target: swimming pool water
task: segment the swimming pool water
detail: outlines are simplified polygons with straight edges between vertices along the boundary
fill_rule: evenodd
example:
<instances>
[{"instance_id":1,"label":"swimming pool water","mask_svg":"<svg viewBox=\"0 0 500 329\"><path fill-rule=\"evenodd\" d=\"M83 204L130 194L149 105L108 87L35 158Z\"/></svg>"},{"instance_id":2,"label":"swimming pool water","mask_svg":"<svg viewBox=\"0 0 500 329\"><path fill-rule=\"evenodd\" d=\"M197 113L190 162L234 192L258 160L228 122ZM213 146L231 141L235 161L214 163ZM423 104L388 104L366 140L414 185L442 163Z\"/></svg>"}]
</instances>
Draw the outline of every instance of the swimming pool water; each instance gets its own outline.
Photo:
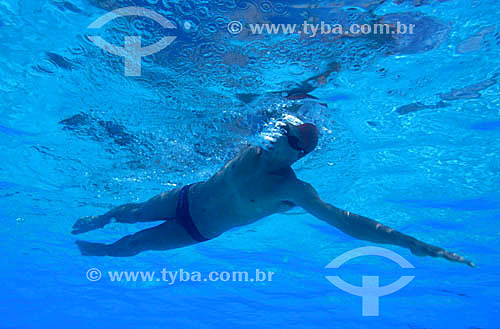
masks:
<instances>
[{"instance_id":1,"label":"swimming pool water","mask_svg":"<svg viewBox=\"0 0 500 329\"><path fill-rule=\"evenodd\" d=\"M296 1L132 1L70 0L31 1L0 0L0 176L1 262L0 328L9 328L399 328L500 328L500 268L498 222L500 218L500 128L498 2L490 0L329 1L312 3ZM144 200L163 191L207 178L249 142L255 142L267 121L294 107L279 91L294 89L297 84L326 70L333 62L338 66L332 74L313 80L315 100L297 115L316 124L321 130L319 149L294 166L298 176L314 185L324 199L339 207L368 216L425 241L460 253L478 264L476 269L428 257L419 258L400 248L387 246L411 262L415 269L403 269L389 260L368 257L349 262L339 269L324 268L331 260L352 249L373 244L352 239L299 209L267 218L250 226L233 230L214 240L191 247L162 252L147 252L131 258L81 257L70 233L73 222L81 216L100 214L119 204ZM398 21L417 24L417 33L386 38L321 36L229 34L227 24L234 19L248 23L302 23L305 17L318 21L351 23L371 21ZM145 44L152 44L168 33L178 38L164 50L142 59L142 76L125 77L123 59L103 51L90 42L87 26L108 11L127 6L141 6L156 11L171 21L178 28L169 32L144 17L119 18L96 33L111 43L123 45L124 36L139 34ZM112 282L106 278L106 271L160 271L164 268L173 271L275 271L273 282ZM338 275L353 285L361 285L361 275L379 275L381 285L390 284L405 274L416 278L399 292L381 298L379 317L361 316L361 298L345 293L328 282L327 275ZM81 238L107 243L151 225L112 225ZM98 268L104 276L94 283L85 278L89 268Z\"/></svg>"}]
</instances>

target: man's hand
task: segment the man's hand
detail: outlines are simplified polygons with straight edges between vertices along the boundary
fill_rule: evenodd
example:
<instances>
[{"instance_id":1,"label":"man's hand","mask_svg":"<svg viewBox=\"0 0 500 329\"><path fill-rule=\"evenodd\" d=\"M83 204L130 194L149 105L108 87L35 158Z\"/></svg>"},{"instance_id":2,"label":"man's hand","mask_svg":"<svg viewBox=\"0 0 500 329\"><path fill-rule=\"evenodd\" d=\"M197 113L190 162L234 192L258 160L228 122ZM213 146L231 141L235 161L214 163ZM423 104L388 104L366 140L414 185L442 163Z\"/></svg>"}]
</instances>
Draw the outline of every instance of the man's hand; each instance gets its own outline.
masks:
<instances>
[{"instance_id":1,"label":"man's hand","mask_svg":"<svg viewBox=\"0 0 500 329\"><path fill-rule=\"evenodd\" d=\"M475 267L475 264L467 260L463 257L458 255L458 254L447 251L439 247L435 246L414 239L410 244L409 248L414 255L419 256L424 256L441 257L451 261L462 263L466 264L472 267Z\"/></svg>"},{"instance_id":2,"label":"man's hand","mask_svg":"<svg viewBox=\"0 0 500 329\"><path fill-rule=\"evenodd\" d=\"M73 229L72 234L80 234L85 233L89 231L97 229L102 228L111 221L105 216L86 216L88 217L83 217L77 220L73 226Z\"/></svg>"}]
</instances>

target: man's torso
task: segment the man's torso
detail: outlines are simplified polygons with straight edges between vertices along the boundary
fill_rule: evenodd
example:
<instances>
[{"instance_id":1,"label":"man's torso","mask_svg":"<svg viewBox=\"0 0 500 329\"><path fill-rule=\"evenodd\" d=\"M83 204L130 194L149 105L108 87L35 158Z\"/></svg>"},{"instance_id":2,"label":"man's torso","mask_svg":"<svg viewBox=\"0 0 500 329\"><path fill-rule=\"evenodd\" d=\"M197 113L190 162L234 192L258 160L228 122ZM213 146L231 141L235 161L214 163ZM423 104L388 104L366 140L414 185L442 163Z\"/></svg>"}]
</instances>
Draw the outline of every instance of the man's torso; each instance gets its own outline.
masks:
<instances>
[{"instance_id":1,"label":"man's torso","mask_svg":"<svg viewBox=\"0 0 500 329\"><path fill-rule=\"evenodd\" d=\"M249 147L228 163L207 181L195 184L190 188L190 206L191 216L201 232L208 237L212 237L222 233L234 227L249 224L274 213L286 211L294 207L293 203L285 199L291 182L297 180L293 171L290 167L280 169L275 172L269 172L266 167L266 162L263 158L263 151L257 147Z\"/></svg>"}]
</instances>

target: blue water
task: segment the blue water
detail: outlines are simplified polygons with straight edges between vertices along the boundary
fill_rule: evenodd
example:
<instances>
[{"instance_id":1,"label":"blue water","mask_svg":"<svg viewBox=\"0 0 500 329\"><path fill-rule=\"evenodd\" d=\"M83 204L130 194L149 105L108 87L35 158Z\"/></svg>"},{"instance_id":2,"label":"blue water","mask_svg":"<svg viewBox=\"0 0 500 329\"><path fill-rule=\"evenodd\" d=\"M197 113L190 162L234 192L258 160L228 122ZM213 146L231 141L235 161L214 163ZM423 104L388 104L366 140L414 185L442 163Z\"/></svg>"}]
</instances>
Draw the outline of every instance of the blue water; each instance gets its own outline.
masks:
<instances>
[{"instance_id":1,"label":"blue water","mask_svg":"<svg viewBox=\"0 0 500 329\"><path fill-rule=\"evenodd\" d=\"M0 0L0 177L1 261L0 328L496 328L500 328L500 268L498 223L500 219L500 170L499 87L496 74L500 70L498 22L499 2L491 0L360 0L317 2L313 9L305 2L232 1L86 0ZM257 140L265 121L286 111L290 103L280 92L321 73L332 62L338 63L338 71L312 82L317 89L310 93L317 98L300 117L317 125L322 133L317 151L293 166L299 177L312 183L326 202L368 216L422 240L458 252L475 262L476 268L427 257L419 258L402 248L385 246L411 261L415 269L402 269L391 261L368 256L345 264L337 270L324 267L343 252L373 244L355 240L298 209L229 232L210 242L166 252L147 252L131 258L81 257L70 232L73 222L81 216L103 213L115 205L143 200L168 189L208 178L246 143ZM276 35L229 34L226 26L230 21L300 23L304 20L351 23L379 20L417 24L417 33L386 38ZM144 44L152 44L168 33L178 38L162 52L143 58L141 77L124 76L124 60L101 50L88 40L88 25L110 10L132 5L146 7L167 17L178 29L167 31L144 17L119 18L94 33L117 45L123 45L124 36L141 35ZM272 282L110 282L107 271L160 271L164 268L171 271L274 271ZM362 317L361 298L339 290L324 277L337 274L352 285L361 285L362 275L378 275L382 286L393 282L403 275L416 276L411 283L396 293L380 298L380 316ZM152 225L113 225L81 237L90 241L109 242ZM104 275L97 283L87 280L86 271L96 267ZM250 103L243 102L237 94L257 94Z\"/></svg>"}]
</instances>

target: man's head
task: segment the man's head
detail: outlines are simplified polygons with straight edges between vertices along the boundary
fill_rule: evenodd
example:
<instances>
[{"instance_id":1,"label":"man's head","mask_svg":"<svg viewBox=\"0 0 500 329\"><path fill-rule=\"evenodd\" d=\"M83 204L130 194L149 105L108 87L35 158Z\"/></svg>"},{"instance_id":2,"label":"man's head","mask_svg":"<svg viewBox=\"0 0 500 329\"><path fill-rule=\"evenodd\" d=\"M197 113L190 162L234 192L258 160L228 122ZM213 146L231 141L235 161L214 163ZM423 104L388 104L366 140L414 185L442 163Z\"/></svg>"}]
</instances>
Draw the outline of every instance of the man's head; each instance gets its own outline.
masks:
<instances>
[{"instance_id":1,"label":"man's head","mask_svg":"<svg viewBox=\"0 0 500 329\"><path fill-rule=\"evenodd\" d=\"M290 123L286 123L283 127L284 133L274 141L269 151L273 160L278 162L283 165L290 165L292 164L314 150L317 145L318 141L319 132L316 126L310 123L307 123L298 125L294 125Z\"/></svg>"}]
</instances>

